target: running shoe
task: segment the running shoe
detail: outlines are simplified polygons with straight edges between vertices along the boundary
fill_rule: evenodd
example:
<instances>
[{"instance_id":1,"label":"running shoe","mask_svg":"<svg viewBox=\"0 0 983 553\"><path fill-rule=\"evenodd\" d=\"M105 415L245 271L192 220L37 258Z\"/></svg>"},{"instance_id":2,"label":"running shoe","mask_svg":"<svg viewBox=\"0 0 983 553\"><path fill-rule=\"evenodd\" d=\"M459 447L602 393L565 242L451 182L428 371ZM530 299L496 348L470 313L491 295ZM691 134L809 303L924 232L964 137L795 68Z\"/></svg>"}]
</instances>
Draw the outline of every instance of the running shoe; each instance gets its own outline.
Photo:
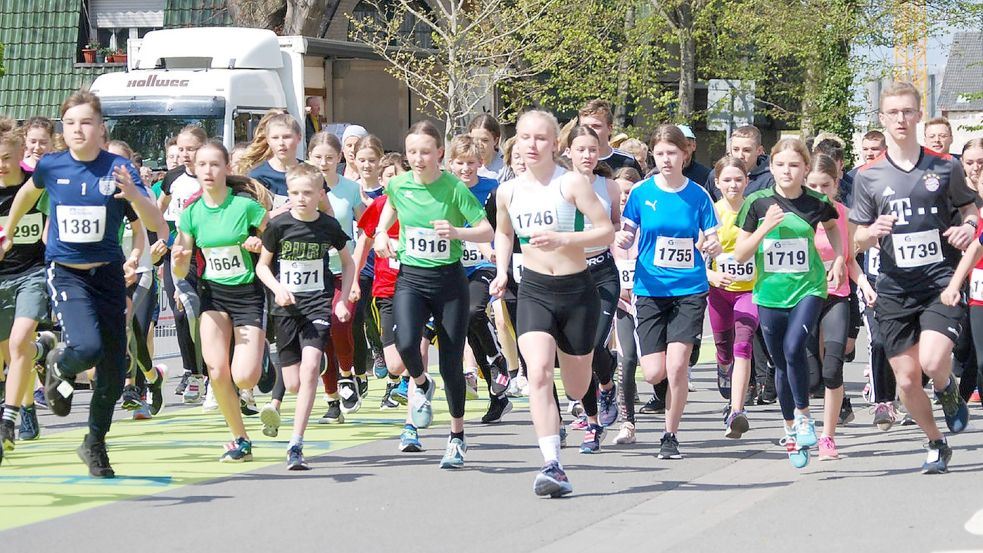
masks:
<instances>
[{"instance_id":1,"label":"running shoe","mask_svg":"<svg viewBox=\"0 0 983 553\"><path fill-rule=\"evenodd\" d=\"M212 412L218 410L219 408L217 401L214 396L214 392L211 386L206 383L206 389L205 398L202 404L202 410L205 412Z\"/></svg>"},{"instance_id":2,"label":"running shoe","mask_svg":"<svg viewBox=\"0 0 983 553\"><path fill-rule=\"evenodd\" d=\"M460 468L464 466L464 456L467 451L467 445L464 440L457 438L450 438L445 449L445 453L440 462L439 466L443 469Z\"/></svg>"},{"instance_id":3,"label":"running shoe","mask_svg":"<svg viewBox=\"0 0 983 553\"><path fill-rule=\"evenodd\" d=\"M278 437L278 430L281 423L281 416L276 407L274 407L272 403L267 403L260 411L259 415L262 426L263 424L262 432L265 436L273 438Z\"/></svg>"},{"instance_id":4,"label":"running shoe","mask_svg":"<svg viewBox=\"0 0 983 553\"><path fill-rule=\"evenodd\" d=\"M492 362L490 369L490 377L489 388L491 395L498 396L505 394L511 382L511 380L504 357L500 355Z\"/></svg>"},{"instance_id":5,"label":"running shoe","mask_svg":"<svg viewBox=\"0 0 983 553\"><path fill-rule=\"evenodd\" d=\"M373 366L376 374L379 379L384 378L388 374L388 370L384 355L382 351L377 349L373 347L372 350ZM379 373L378 368L386 368L386 373L381 376L378 376Z\"/></svg>"},{"instance_id":6,"label":"running shoe","mask_svg":"<svg viewBox=\"0 0 983 553\"><path fill-rule=\"evenodd\" d=\"M464 377L466 386L465 390L466 400L473 400L478 399L478 387L477 368L469 368L464 373Z\"/></svg>"},{"instance_id":7,"label":"running shoe","mask_svg":"<svg viewBox=\"0 0 983 553\"><path fill-rule=\"evenodd\" d=\"M74 389L74 376L63 375L52 358L59 350L53 350L47 355L44 385L44 392L46 403L53 414L62 417L67 416L71 412Z\"/></svg>"},{"instance_id":8,"label":"running shoe","mask_svg":"<svg viewBox=\"0 0 983 553\"><path fill-rule=\"evenodd\" d=\"M488 409L481 419L482 424L491 424L500 422L503 416L512 411L513 405L505 395L499 398L493 398L490 400Z\"/></svg>"},{"instance_id":9,"label":"running shoe","mask_svg":"<svg viewBox=\"0 0 983 553\"><path fill-rule=\"evenodd\" d=\"M433 415L432 410L432 400L436 386L429 374L424 374L428 385L427 391L425 394L418 385L415 389L414 394L410 407L410 413L413 424L418 428L428 428L432 422Z\"/></svg>"},{"instance_id":10,"label":"running shoe","mask_svg":"<svg viewBox=\"0 0 983 553\"><path fill-rule=\"evenodd\" d=\"M401 378L400 382L392 392L391 397L398 403L402 405L406 405L408 401L408 386L409 378Z\"/></svg>"},{"instance_id":11,"label":"running shoe","mask_svg":"<svg viewBox=\"0 0 983 553\"><path fill-rule=\"evenodd\" d=\"M34 440L40 437L40 428L37 416L37 411L34 405L29 407L21 407L19 434L18 438L21 440Z\"/></svg>"},{"instance_id":12,"label":"running shoe","mask_svg":"<svg viewBox=\"0 0 983 553\"><path fill-rule=\"evenodd\" d=\"M188 375L186 387L182 394L182 400L184 404L197 404L202 402L202 390L206 387L205 378L200 375L192 375Z\"/></svg>"},{"instance_id":13,"label":"running shoe","mask_svg":"<svg viewBox=\"0 0 983 553\"><path fill-rule=\"evenodd\" d=\"M636 442L636 433L635 426L633 423L625 421L621 424L619 432L612 440L612 444L621 445L632 444Z\"/></svg>"},{"instance_id":14,"label":"running shoe","mask_svg":"<svg viewBox=\"0 0 983 553\"><path fill-rule=\"evenodd\" d=\"M800 414L795 416L794 426L796 435L796 442L799 448L807 448L815 446L818 440L815 431L815 424L813 420Z\"/></svg>"},{"instance_id":15,"label":"running shoe","mask_svg":"<svg viewBox=\"0 0 983 553\"><path fill-rule=\"evenodd\" d=\"M975 389L971 394L968 400L968 403L980 403L981 401L981 397L980 393L978 389Z\"/></svg>"},{"instance_id":16,"label":"running shoe","mask_svg":"<svg viewBox=\"0 0 983 553\"><path fill-rule=\"evenodd\" d=\"M539 496L549 496L552 498L557 498L572 493L572 486L563 470L557 461L551 461L546 463L536 477L534 483L534 493Z\"/></svg>"},{"instance_id":17,"label":"running shoe","mask_svg":"<svg viewBox=\"0 0 983 553\"><path fill-rule=\"evenodd\" d=\"M609 390L599 390L598 405L598 416L599 424L604 427L609 427L617 421L619 415L617 399L617 385L613 385Z\"/></svg>"},{"instance_id":18,"label":"running shoe","mask_svg":"<svg viewBox=\"0 0 983 553\"><path fill-rule=\"evenodd\" d=\"M389 374L387 366L383 364L384 365L375 365L373 368L373 373L376 379L383 379L387 378L388 374Z\"/></svg>"},{"instance_id":19,"label":"running shoe","mask_svg":"<svg viewBox=\"0 0 983 553\"><path fill-rule=\"evenodd\" d=\"M818 441L819 461L834 460L838 460L839 458L838 451L833 437L827 436L821 436Z\"/></svg>"},{"instance_id":20,"label":"running shoe","mask_svg":"<svg viewBox=\"0 0 983 553\"><path fill-rule=\"evenodd\" d=\"M387 381L386 386L386 390L382 398L380 405L380 409L383 410L398 409L400 405L392 396L392 391L399 385L391 381Z\"/></svg>"},{"instance_id":21,"label":"running shoe","mask_svg":"<svg viewBox=\"0 0 983 553\"><path fill-rule=\"evenodd\" d=\"M941 392L935 392L936 399L941 403L947 426L952 433L959 433L965 430L969 421L969 411L966 403L959 394L954 378L950 378L947 387Z\"/></svg>"},{"instance_id":22,"label":"running shoe","mask_svg":"<svg viewBox=\"0 0 983 553\"><path fill-rule=\"evenodd\" d=\"M405 424L400 435L400 441L399 450L402 452L420 452L424 450L418 436L418 432L417 428L409 424Z\"/></svg>"},{"instance_id":23,"label":"running shoe","mask_svg":"<svg viewBox=\"0 0 983 553\"><path fill-rule=\"evenodd\" d=\"M603 439L605 430L602 426L594 424L590 424L585 433L583 441L580 447L580 454L590 454L598 452L600 449L600 444Z\"/></svg>"},{"instance_id":24,"label":"running shoe","mask_svg":"<svg viewBox=\"0 0 983 553\"><path fill-rule=\"evenodd\" d=\"M339 400L328 401L328 409L324 416L318 420L318 424L340 424L344 423L344 415L341 408Z\"/></svg>"},{"instance_id":25,"label":"running shoe","mask_svg":"<svg viewBox=\"0 0 983 553\"><path fill-rule=\"evenodd\" d=\"M841 406L839 414L839 425L843 426L855 420L855 414L849 397L844 397Z\"/></svg>"},{"instance_id":26,"label":"running shoe","mask_svg":"<svg viewBox=\"0 0 983 553\"><path fill-rule=\"evenodd\" d=\"M177 386L175 390L175 395L183 396L188 386L190 377L193 375L192 371L185 369Z\"/></svg>"},{"instance_id":27,"label":"running shoe","mask_svg":"<svg viewBox=\"0 0 983 553\"><path fill-rule=\"evenodd\" d=\"M740 439L749 429L749 421L745 410L731 412L727 417L725 425L726 428L725 437L732 439Z\"/></svg>"},{"instance_id":28,"label":"running shoe","mask_svg":"<svg viewBox=\"0 0 983 553\"><path fill-rule=\"evenodd\" d=\"M518 394L523 397L528 397L529 393L529 385L527 377L523 375L518 375L515 380L517 381Z\"/></svg>"},{"instance_id":29,"label":"running shoe","mask_svg":"<svg viewBox=\"0 0 983 553\"><path fill-rule=\"evenodd\" d=\"M796 440L796 435L794 431L790 432L787 431L785 437L779 443L785 446L789 460L793 467L798 468L803 468L809 463L809 451L807 447L800 448Z\"/></svg>"},{"instance_id":30,"label":"running shoe","mask_svg":"<svg viewBox=\"0 0 983 553\"><path fill-rule=\"evenodd\" d=\"M47 409L48 407L42 386L34 390L34 402L36 406L42 408Z\"/></svg>"},{"instance_id":31,"label":"running shoe","mask_svg":"<svg viewBox=\"0 0 983 553\"><path fill-rule=\"evenodd\" d=\"M720 395L725 399L729 400L731 396L731 380L733 365L733 363L725 366L717 365L717 384Z\"/></svg>"},{"instance_id":32,"label":"running shoe","mask_svg":"<svg viewBox=\"0 0 983 553\"><path fill-rule=\"evenodd\" d=\"M364 376L358 376L356 375L355 379L360 399L365 397L368 395L369 387L368 379Z\"/></svg>"},{"instance_id":33,"label":"running shoe","mask_svg":"<svg viewBox=\"0 0 983 553\"><path fill-rule=\"evenodd\" d=\"M34 343L36 349L36 353L34 359L35 364L42 364L47 358L49 354L57 346L57 338L54 333L47 331L43 331L38 333Z\"/></svg>"},{"instance_id":34,"label":"running shoe","mask_svg":"<svg viewBox=\"0 0 983 553\"><path fill-rule=\"evenodd\" d=\"M251 461L253 457L251 449L252 444L247 438L239 437L225 445L226 450L219 459L220 462L238 462Z\"/></svg>"},{"instance_id":35,"label":"running shoe","mask_svg":"<svg viewBox=\"0 0 983 553\"><path fill-rule=\"evenodd\" d=\"M155 416L160 413L164 405L163 387L166 381L166 365L158 364L152 368L157 373L157 377L156 381L152 383L148 383L148 392L150 396L150 413Z\"/></svg>"},{"instance_id":36,"label":"running shoe","mask_svg":"<svg viewBox=\"0 0 983 553\"><path fill-rule=\"evenodd\" d=\"M15 427L13 421L4 419L5 420L0 421L0 448L1 448L7 451L13 451L15 446Z\"/></svg>"},{"instance_id":37,"label":"running shoe","mask_svg":"<svg viewBox=\"0 0 983 553\"><path fill-rule=\"evenodd\" d=\"M756 405L760 406L774 404L777 400L777 393L774 389L769 387L764 384L757 384L758 391L756 401Z\"/></svg>"},{"instance_id":38,"label":"running shoe","mask_svg":"<svg viewBox=\"0 0 983 553\"><path fill-rule=\"evenodd\" d=\"M896 420L896 414L892 404L886 403L879 403L874 406L873 425L883 431L887 431L892 427Z\"/></svg>"},{"instance_id":39,"label":"running shoe","mask_svg":"<svg viewBox=\"0 0 983 553\"><path fill-rule=\"evenodd\" d=\"M124 410L133 411L139 409L141 406L141 390L136 386L131 384L124 387L121 397L121 406Z\"/></svg>"},{"instance_id":40,"label":"running shoe","mask_svg":"<svg viewBox=\"0 0 983 553\"><path fill-rule=\"evenodd\" d=\"M350 378L341 378L338 383L338 392L341 398L341 411L346 414L356 412L361 408L361 399L354 379Z\"/></svg>"},{"instance_id":41,"label":"running shoe","mask_svg":"<svg viewBox=\"0 0 983 553\"><path fill-rule=\"evenodd\" d=\"M239 394L240 402L240 410L243 415L248 416L253 416L258 414L258 408L255 399L253 389L246 389L244 390L240 390Z\"/></svg>"},{"instance_id":42,"label":"running shoe","mask_svg":"<svg viewBox=\"0 0 983 553\"><path fill-rule=\"evenodd\" d=\"M149 404L142 398L141 398L139 407L132 411L132 420L149 420L153 418Z\"/></svg>"},{"instance_id":43,"label":"running shoe","mask_svg":"<svg viewBox=\"0 0 983 553\"><path fill-rule=\"evenodd\" d=\"M574 417L578 417L582 415L584 411L580 401L578 400L569 400L566 411L570 415Z\"/></svg>"},{"instance_id":44,"label":"running shoe","mask_svg":"<svg viewBox=\"0 0 983 553\"><path fill-rule=\"evenodd\" d=\"M265 342L263 356L261 362L261 371L259 380L257 382L256 386L260 393L269 393L274 387L276 380L276 367L271 356L271 346L269 342Z\"/></svg>"},{"instance_id":45,"label":"running shoe","mask_svg":"<svg viewBox=\"0 0 983 553\"><path fill-rule=\"evenodd\" d=\"M310 467L306 461L303 454L302 447L299 445L294 445L289 448L287 454L287 470L294 471L303 471L310 470Z\"/></svg>"},{"instance_id":46,"label":"running shoe","mask_svg":"<svg viewBox=\"0 0 983 553\"><path fill-rule=\"evenodd\" d=\"M651 399L640 407L638 412L641 414L665 414L665 402L653 394Z\"/></svg>"},{"instance_id":47,"label":"running shoe","mask_svg":"<svg viewBox=\"0 0 983 553\"><path fill-rule=\"evenodd\" d=\"M566 447L567 445L567 440L568 432L566 428L561 421L560 430L559 432L561 448Z\"/></svg>"},{"instance_id":48,"label":"running shoe","mask_svg":"<svg viewBox=\"0 0 983 553\"><path fill-rule=\"evenodd\" d=\"M115 478L115 473L110 464L104 440L96 440L87 434L82 443L77 450L77 454L82 461L86 464L92 477L101 478Z\"/></svg>"},{"instance_id":49,"label":"running shoe","mask_svg":"<svg viewBox=\"0 0 983 553\"><path fill-rule=\"evenodd\" d=\"M569 424L569 430L585 430L589 427L589 423L586 415L581 415Z\"/></svg>"},{"instance_id":50,"label":"running shoe","mask_svg":"<svg viewBox=\"0 0 983 553\"><path fill-rule=\"evenodd\" d=\"M0 380L0 405L5 404L6 395L5 394L5 380ZM0 408L0 413L2 413L2 408Z\"/></svg>"},{"instance_id":51,"label":"running shoe","mask_svg":"<svg viewBox=\"0 0 983 553\"><path fill-rule=\"evenodd\" d=\"M929 441L926 447L927 451L927 457L922 467L922 474L940 474L948 472L948 464L952 456L952 450L947 444L945 440L941 440Z\"/></svg>"},{"instance_id":52,"label":"running shoe","mask_svg":"<svg viewBox=\"0 0 983 553\"><path fill-rule=\"evenodd\" d=\"M660 441L660 451L657 457L660 459L682 459L682 456L679 450L679 441L674 433L665 432Z\"/></svg>"}]
</instances>

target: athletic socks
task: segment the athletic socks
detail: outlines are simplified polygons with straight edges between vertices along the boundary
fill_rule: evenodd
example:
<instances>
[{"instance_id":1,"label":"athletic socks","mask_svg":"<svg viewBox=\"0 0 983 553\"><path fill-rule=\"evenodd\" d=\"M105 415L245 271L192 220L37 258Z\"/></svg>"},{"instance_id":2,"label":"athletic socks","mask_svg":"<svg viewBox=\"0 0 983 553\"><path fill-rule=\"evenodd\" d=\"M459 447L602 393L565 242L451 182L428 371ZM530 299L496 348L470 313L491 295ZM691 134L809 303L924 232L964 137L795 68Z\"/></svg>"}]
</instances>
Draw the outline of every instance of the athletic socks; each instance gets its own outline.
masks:
<instances>
[{"instance_id":1,"label":"athletic socks","mask_svg":"<svg viewBox=\"0 0 983 553\"><path fill-rule=\"evenodd\" d=\"M3 407L3 415L2 420L11 422L16 424L20 409L21 408L17 407L5 404Z\"/></svg>"},{"instance_id":2,"label":"athletic socks","mask_svg":"<svg viewBox=\"0 0 983 553\"><path fill-rule=\"evenodd\" d=\"M288 444L288 449L297 446L303 448L303 436L294 434L291 438Z\"/></svg>"},{"instance_id":3,"label":"athletic socks","mask_svg":"<svg viewBox=\"0 0 983 553\"><path fill-rule=\"evenodd\" d=\"M454 439L455 438L460 439L463 443L464 439L464 432L463 430L460 432L450 432L450 439Z\"/></svg>"},{"instance_id":4,"label":"athletic socks","mask_svg":"<svg viewBox=\"0 0 983 553\"><path fill-rule=\"evenodd\" d=\"M553 435L549 436L538 438L538 444L546 464L552 461L559 463L559 458L561 443L559 435Z\"/></svg>"},{"instance_id":5,"label":"athletic socks","mask_svg":"<svg viewBox=\"0 0 983 553\"><path fill-rule=\"evenodd\" d=\"M427 393L431 384L431 380L429 379L425 379L425 381L421 384L416 384L417 388L419 388L423 393Z\"/></svg>"}]
</instances>

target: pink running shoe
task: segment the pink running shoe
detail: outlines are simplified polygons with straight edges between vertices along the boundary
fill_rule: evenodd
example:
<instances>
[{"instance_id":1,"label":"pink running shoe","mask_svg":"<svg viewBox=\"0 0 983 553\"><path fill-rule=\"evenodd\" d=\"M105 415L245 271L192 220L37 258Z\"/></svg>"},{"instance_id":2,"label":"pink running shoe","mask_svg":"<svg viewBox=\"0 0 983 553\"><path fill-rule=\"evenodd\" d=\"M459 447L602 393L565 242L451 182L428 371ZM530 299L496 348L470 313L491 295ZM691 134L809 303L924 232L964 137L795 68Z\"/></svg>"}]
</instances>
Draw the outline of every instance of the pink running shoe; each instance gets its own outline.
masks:
<instances>
[{"instance_id":1,"label":"pink running shoe","mask_svg":"<svg viewBox=\"0 0 983 553\"><path fill-rule=\"evenodd\" d=\"M839 457L835 442L833 438L828 436L821 436L818 442L819 458L821 461L830 460L837 460Z\"/></svg>"}]
</instances>

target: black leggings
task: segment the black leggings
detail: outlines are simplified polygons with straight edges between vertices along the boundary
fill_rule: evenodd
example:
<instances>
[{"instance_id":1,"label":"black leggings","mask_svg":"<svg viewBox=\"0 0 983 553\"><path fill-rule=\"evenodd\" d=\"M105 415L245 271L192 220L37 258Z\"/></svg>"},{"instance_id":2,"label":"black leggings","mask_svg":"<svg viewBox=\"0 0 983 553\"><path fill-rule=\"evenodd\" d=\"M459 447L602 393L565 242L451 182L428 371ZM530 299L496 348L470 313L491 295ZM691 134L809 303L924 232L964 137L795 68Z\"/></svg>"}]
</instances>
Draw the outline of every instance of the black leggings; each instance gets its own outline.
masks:
<instances>
[{"instance_id":1,"label":"black leggings","mask_svg":"<svg viewBox=\"0 0 983 553\"><path fill-rule=\"evenodd\" d=\"M820 313L824 305L824 298L809 295L804 297L793 308L770 308L759 305L759 317L764 339L771 358L775 365L775 385L784 420L794 420L794 409L804 409L809 407L809 375L807 349L810 339L815 333Z\"/></svg>"},{"instance_id":2,"label":"black leggings","mask_svg":"<svg viewBox=\"0 0 983 553\"><path fill-rule=\"evenodd\" d=\"M880 334L880 325L873 308L865 307L863 313L865 320L865 325L868 330L868 345L870 376L870 381L873 391L873 403L892 403L896 398L897 382L883 347L883 340Z\"/></svg>"},{"instance_id":3,"label":"black leggings","mask_svg":"<svg viewBox=\"0 0 983 553\"><path fill-rule=\"evenodd\" d=\"M492 324L487 313L487 307L490 300L489 286L495 275L495 270L490 268L481 268L472 273L469 279L469 299L468 332L467 337L483 377L490 388L491 378L491 369L494 364L504 371L508 369Z\"/></svg>"},{"instance_id":4,"label":"black leggings","mask_svg":"<svg viewBox=\"0 0 983 553\"><path fill-rule=\"evenodd\" d=\"M152 369L153 363L148 346L148 335L157 300L157 282L152 272L138 273L138 281L130 288L132 303L132 311L127 336L127 350L129 373L139 384L144 381L144 374Z\"/></svg>"},{"instance_id":5,"label":"black leggings","mask_svg":"<svg viewBox=\"0 0 983 553\"><path fill-rule=\"evenodd\" d=\"M465 381L463 373L463 358L468 328L469 294L467 277L459 262L440 267L426 268L403 265L398 276L393 303L395 327L395 345L411 377L417 378L424 374L425 368L420 350L424 327L429 318L433 317L438 339L439 369L443 381L451 416L455 418L463 417L465 412Z\"/></svg>"},{"instance_id":6,"label":"black leggings","mask_svg":"<svg viewBox=\"0 0 983 553\"><path fill-rule=\"evenodd\" d=\"M354 311L352 329L354 346L353 357L354 372L358 377L366 374L368 365L373 363L376 358L382 358L382 345L378 327L374 324L370 311L373 297L371 293L373 281L373 277L362 274L359 278L359 285L362 293Z\"/></svg>"},{"instance_id":7,"label":"black leggings","mask_svg":"<svg viewBox=\"0 0 983 553\"><path fill-rule=\"evenodd\" d=\"M635 321L633 316L622 309L618 309L615 324L621 356L621 368L619 386L619 392L621 404L620 408L622 419L627 422L635 423L634 397L637 389L635 378L638 363L638 356L637 345L635 341Z\"/></svg>"},{"instance_id":8,"label":"black leggings","mask_svg":"<svg viewBox=\"0 0 983 553\"><path fill-rule=\"evenodd\" d=\"M821 312L818 326L819 332L809 340L808 355L810 378L810 388L817 386L820 382L828 389L837 389L843 385L843 371L845 347L850 327L850 309L849 298L830 295L826 300ZM822 354L820 354L820 340L822 344Z\"/></svg>"}]
</instances>

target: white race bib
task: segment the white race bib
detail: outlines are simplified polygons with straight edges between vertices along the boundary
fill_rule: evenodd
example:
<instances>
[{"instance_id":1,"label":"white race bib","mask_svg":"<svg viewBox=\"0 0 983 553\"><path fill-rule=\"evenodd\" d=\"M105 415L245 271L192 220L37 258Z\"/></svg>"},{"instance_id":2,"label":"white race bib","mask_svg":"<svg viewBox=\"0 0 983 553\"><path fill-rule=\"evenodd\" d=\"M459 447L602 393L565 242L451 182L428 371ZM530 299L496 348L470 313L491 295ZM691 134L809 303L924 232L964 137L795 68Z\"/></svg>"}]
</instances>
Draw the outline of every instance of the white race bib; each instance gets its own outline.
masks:
<instances>
[{"instance_id":1,"label":"white race bib","mask_svg":"<svg viewBox=\"0 0 983 553\"><path fill-rule=\"evenodd\" d=\"M232 278L244 275L247 271L244 261L241 247L237 245L224 247L202 248L206 263L206 267L204 276L210 279L225 278Z\"/></svg>"},{"instance_id":2,"label":"white race bib","mask_svg":"<svg viewBox=\"0 0 983 553\"><path fill-rule=\"evenodd\" d=\"M466 242L462 242L462 251L461 262L464 267L473 267L479 264L483 260L483 256L476 243L464 241Z\"/></svg>"},{"instance_id":3,"label":"white race bib","mask_svg":"<svg viewBox=\"0 0 983 553\"><path fill-rule=\"evenodd\" d=\"M616 264L619 275L620 284L622 289L629 289L633 288L636 263L636 259L617 259Z\"/></svg>"},{"instance_id":4,"label":"white race bib","mask_svg":"<svg viewBox=\"0 0 983 553\"><path fill-rule=\"evenodd\" d=\"M58 205L56 209L56 217L59 228L59 236L61 241L69 243L93 243L102 241L105 232L106 218L106 206L78 206Z\"/></svg>"},{"instance_id":5,"label":"white race bib","mask_svg":"<svg viewBox=\"0 0 983 553\"><path fill-rule=\"evenodd\" d=\"M513 253L512 258L513 279L517 283L521 282L521 280L523 269L523 253Z\"/></svg>"},{"instance_id":6,"label":"white race bib","mask_svg":"<svg viewBox=\"0 0 983 553\"><path fill-rule=\"evenodd\" d=\"M879 275L880 260L879 257L879 248L871 248L868 252L868 264L867 262L869 275L875 277Z\"/></svg>"},{"instance_id":7,"label":"white race bib","mask_svg":"<svg viewBox=\"0 0 983 553\"><path fill-rule=\"evenodd\" d=\"M445 238L441 238L437 236L437 232L433 229L414 227L407 227L404 229L405 235L405 247L408 255L418 259L445 260L449 260L450 256L450 240Z\"/></svg>"},{"instance_id":8,"label":"white race bib","mask_svg":"<svg viewBox=\"0 0 983 553\"><path fill-rule=\"evenodd\" d=\"M983 270L979 269L974 269L971 275L970 286L970 299L978 301L983 301Z\"/></svg>"},{"instance_id":9,"label":"white race bib","mask_svg":"<svg viewBox=\"0 0 983 553\"><path fill-rule=\"evenodd\" d=\"M911 268L923 266L943 261L942 250L939 233L937 229L925 231L892 235L892 242L894 250L896 266L900 268Z\"/></svg>"},{"instance_id":10,"label":"white race bib","mask_svg":"<svg viewBox=\"0 0 983 553\"><path fill-rule=\"evenodd\" d=\"M24 215L13 232L13 244L17 245L28 244L34 244L41 240L44 224L43 215L40 213L31 213ZM6 229L7 225L8 217L0 217L0 225Z\"/></svg>"},{"instance_id":11,"label":"white race bib","mask_svg":"<svg viewBox=\"0 0 983 553\"><path fill-rule=\"evenodd\" d=\"M556 230L558 222L558 218L555 209L551 206L542 208L516 212L512 217L513 226L517 235L525 237L536 231L543 231Z\"/></svg>"},{"instance_id":12,"label":"white race bib","mask_svg":"<svg viewBox=\"0 0 983 553\"><path fill-rule=\"evenodd\" d=\"M755 272L754 256L743 263L738 263L734 255L730 253L723 253L715 259L718 271L731 274L736 282L748 282L753 281Z\"/></svg>"},{"instance_id":13,"label":"white race bib","mask_svg":"<svg viewBox=\"0 0 983 553\"><path fill-rule=\"evenodd\" d=\"M390 246L393 252L398 255L388 259L389 267L394 270L398 271L400 267L400 263L398 259L399 243L398 239L390 238Z\"/></svg>"},{"instance_id":14,"label":"white race bib","mask_svg":"<svg viewBox=\"0 0 983 553\"><path fill-rule=\"evenodd\" d=\"M172 195L168 206L163 215L166 221L176 222L180 220L180 216L184 209L190 196L184 196Z\"/></svg>"},{"instance_id":15,"label":"white race bib","mask_svg":"<svg viewBox=\"0 0 983 553\"><path fill-rule=\"evenodd\" d=\"M659 267L670 268L692 269L694 266L694 240L691 238L681 238L658 236L657 238L654 259L654 264Z\"/></svg>"},{"instance_id":16,"label":"white race bib","mask_svg":"<svg viewBox=\"0 0 983 553\"><path fill-rule=\"evenodd\" d=\"M809 263L808 240L804 238L793 238L791 239L765 239L763 243L764 253L765 271L769 273L804 273L809 271Z\"/></svg>"},{"instance_id":17,"label":"white race bib","mask_svg":"<svg viewBox=\"0 0 983 553\"><path fill-rule=\"evenodd\" d=\"M324 276L324 260L283 261L282 259L279 263L279 281L287 290L293 293L323 291L325 287Z\"/></svg>"},{"instance_id":18,"label":"white race bib","mask_svg":"<svg viewBox=\"0 0 983 553\"><path fill-rule=\"evenodd\" d=\"M287 204L289 200L289 196L274 195L272 205L274 210L279 208Z\"/></svg>"}]
</instances>

